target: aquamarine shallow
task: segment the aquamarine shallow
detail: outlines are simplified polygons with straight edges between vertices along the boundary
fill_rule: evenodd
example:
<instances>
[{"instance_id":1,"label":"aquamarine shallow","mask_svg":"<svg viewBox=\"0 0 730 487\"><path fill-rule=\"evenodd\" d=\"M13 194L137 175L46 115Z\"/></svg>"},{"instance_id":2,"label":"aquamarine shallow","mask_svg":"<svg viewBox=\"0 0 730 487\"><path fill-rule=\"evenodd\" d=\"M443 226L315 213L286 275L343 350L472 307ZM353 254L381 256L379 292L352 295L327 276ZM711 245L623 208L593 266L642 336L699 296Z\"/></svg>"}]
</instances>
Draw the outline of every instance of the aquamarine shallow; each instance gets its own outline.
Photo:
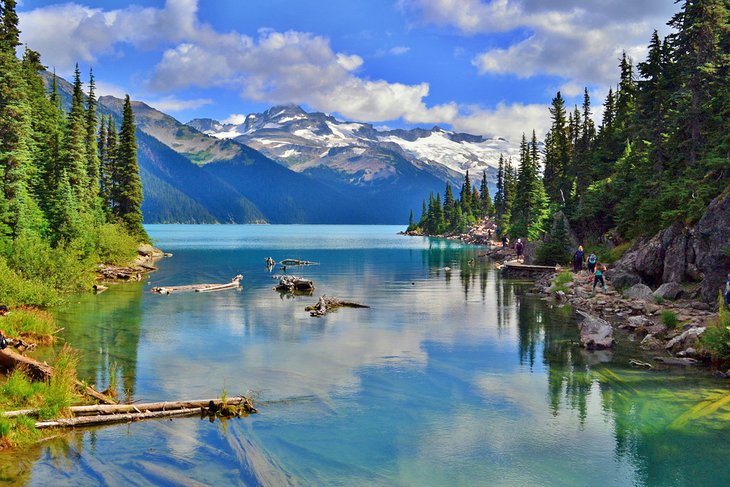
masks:
<instances>
[{"instance_id":1,"label":"aquamarine shallow","mask_svg":"<svg viewBox=\"0 0 730 487\"><path fill-rule=\"evenodd\" d=\"M628 359L641 353L623 336L619 354L586 354L576 345L577 327L570 310L552 307L530 293L530 284L503 280L480 255L481 249L452 242L399 236L394 226L356 226L154 225L146 227L158 246L173 253L145 283L119 285L98 296L83 295L58 313L65 339L82 352L80 374L103 389L116 372L120 389L134 401L189 399L241 394L255 394L261 414L223 423L192 418L139 423L85 430L41 447L18 480L36 485L156 484L261 485L558 485L730 485L730 431L727 384L689 371L643 371L628 367ZM315 297L279 295L263 261L266 257L314 260L320 265L288 270L316 281ZM148 292L152 286L226 281L239 272L245 275L241 291L160 296ZM369 304L370 309L342 309L323 318L312 318L303 309L322 293Z\"/></svg>"}]
</instances>

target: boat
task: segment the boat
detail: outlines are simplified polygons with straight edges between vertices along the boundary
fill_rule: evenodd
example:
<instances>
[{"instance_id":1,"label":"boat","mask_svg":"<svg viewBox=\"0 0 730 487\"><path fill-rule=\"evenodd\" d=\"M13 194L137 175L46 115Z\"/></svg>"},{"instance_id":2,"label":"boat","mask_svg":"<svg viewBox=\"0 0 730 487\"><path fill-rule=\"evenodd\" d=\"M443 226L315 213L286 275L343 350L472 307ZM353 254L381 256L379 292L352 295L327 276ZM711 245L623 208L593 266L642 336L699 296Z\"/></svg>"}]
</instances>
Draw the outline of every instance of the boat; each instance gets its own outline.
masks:
<instances>
[{"instance_id":1,"label":"boat","mask_svg":"<svg viewBox=\"0 0 730 487\"><path fill-rule=\"evenodd\" d=\"M219 284L199 284L175 286L164 286L152 288L151 292L155 293L168 295L172 293L181 292L210 292L238 288L243 278L244 277L240 274L233 277L229 283Z\"/></svg>"}]
</instances>

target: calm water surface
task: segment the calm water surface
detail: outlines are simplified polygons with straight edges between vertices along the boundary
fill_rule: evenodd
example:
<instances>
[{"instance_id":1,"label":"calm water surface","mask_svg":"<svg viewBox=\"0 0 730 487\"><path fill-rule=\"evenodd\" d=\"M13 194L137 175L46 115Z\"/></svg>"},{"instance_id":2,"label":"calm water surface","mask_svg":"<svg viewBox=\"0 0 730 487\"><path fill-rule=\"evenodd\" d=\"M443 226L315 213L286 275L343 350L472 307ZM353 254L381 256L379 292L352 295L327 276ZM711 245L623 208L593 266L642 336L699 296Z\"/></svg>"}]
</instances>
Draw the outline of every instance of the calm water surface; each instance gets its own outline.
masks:
<instances>
[{"instance_id":1,"label":"calm water surface","mask_svg":"<svg viewBox=\"0 0 730 487\"><path fill-rule=\"evenodd\" d=\"M159 247L173 253L145 283L119 285L98 296L83 295L58 313L65 340L82 351L80 374L103 390L113 374L123 395L137 401L178 400L244 394L255 395L261 414L220 423L193 418L135 423L80 431L40 446L21 456L0 458L3 480L36 485L373 485L378 486L525 485L730 485L730 398L727 384L685 371L643 371L626 365L640 351L624 337L619 354L587 354L575 345L577 330L571 310L551 307L530 293L529 284L504 280L479 256L480 249L450 242L398 236L393 226L220 226L153 225L146 228ZM321 265L286 270L316 281L315 296L287 296L271 290L275 282L263 264L266 257L314 260ZM151 286L227 281L237 273L245 274L243 290L162 296L149 293ZM323 293L371 305L370 309L341 309L322 318L312 318L303 310Z\"/></svg>"}]
</instances>

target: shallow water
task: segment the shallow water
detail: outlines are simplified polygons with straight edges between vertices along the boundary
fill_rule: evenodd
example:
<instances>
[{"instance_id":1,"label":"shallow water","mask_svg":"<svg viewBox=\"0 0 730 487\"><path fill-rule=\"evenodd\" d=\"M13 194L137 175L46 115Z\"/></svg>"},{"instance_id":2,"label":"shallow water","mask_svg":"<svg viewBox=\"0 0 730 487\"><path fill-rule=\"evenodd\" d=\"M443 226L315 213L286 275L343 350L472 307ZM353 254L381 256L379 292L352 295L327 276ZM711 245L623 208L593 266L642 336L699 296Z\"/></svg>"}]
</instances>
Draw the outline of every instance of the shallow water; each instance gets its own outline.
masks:
<instances>
[{"instance_id":1,"label":"shallow water","mask_svg":"<svg viewBox=\"0 0 730 487\"><path fill-rule=\"evenodd\" d=\"M575 345L578 331L570 309L550 307L530 292L529 284L504 280L479 256L480 249L456 243L395 235L399 226L209 226L155 225L146 227L160 248L173 253L145 283L117 285L99 296L82 295L58 313L65 340L83 352L79 374L103 390L114 373L119 390L135 401L175 400L253 394L261 413L247 418L214 423L194 418L143 422L74 432L14 458L0 457L3 479L36 485L160 484L165 485L632 485L730 485L730 395L726 384L689 371L643 371L626 365L637 349L625 339L617 354L587 354ZM271 290L275 282L263 264L266 257L315 260L319 265L286 270L316 281L315 296L287 296ZM244 274L244 289L214 293L150 294L152 286L227 281L237 273ZM303 309L324 293L371 305L370 309L341 309L322 318L312 318Z\"/></svg>"}]
</instances>

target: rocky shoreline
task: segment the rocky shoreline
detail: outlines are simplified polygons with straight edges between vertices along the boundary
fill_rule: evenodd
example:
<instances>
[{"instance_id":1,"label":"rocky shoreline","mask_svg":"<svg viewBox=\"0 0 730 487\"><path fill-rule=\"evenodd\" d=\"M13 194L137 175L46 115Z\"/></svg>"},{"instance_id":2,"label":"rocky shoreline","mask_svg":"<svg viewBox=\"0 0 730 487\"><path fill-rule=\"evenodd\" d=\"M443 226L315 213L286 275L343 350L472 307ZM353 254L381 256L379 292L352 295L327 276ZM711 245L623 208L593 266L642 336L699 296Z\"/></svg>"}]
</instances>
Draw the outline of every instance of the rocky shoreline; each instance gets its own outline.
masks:
<instances>
[{"instance_id":1,"label":"rocky shoreline","mask_svg":"<svg viewBox=\"0 0 730 487\"><path fill-rule=\"evenodd\" d=\"M592 292L592 275L584 270L572 275L572 281L564 284L565 291L554 289L553 284L559 272L541 274L535 282L536 292L546 300L562 305L570 305L584 318L581 324L581 342L587 350L612 349L615 345L614 332L622 333L622 338L638 343L639 348L656 364L684 366L709 365L712 359L709 353L701 347L700 340L705 331L718 316L716 310L703 300L702 285L684 286L672 282L663 284L653 290L647 285L623 280L621 273L614 273L615 280L609 279L613 272L609 269L605 290L598 287L594 296ZM507 262L516 262L516 253L512 247L502 247L501 243L488 238L489 229L494 236L494 224L489 222L481 222L464 234L452 235L431 235L434 237L460 241L468 244L488 246L483 255L491 259L499 266ZM528 244L525 250L527 263L534 252L534 245ZM635 366L653 367L652 363L634 359ZM726 371L715 370L714 375L730 378L730 369ZM416 232L402 232L406 235L427 236Z\"/></svg>"},{"instance_id":2,"label":"rocky shoreline","mask_svg":"<svg viewBox=\"0 0 730 487\"><path fill-rule=\"evenodd\" d=\"M99 264L96 272L98 284L94 285L94 290L98 292L105 290L107 288L101 283L113 281L141 281L144 275L158 269L154 264L160 259L164 257L168 257L172 255L154 247L149 244L140 244L137 250L137 255L132 263L126 266L120 266L109 264Z\"/></svg>"}]
</instances>

